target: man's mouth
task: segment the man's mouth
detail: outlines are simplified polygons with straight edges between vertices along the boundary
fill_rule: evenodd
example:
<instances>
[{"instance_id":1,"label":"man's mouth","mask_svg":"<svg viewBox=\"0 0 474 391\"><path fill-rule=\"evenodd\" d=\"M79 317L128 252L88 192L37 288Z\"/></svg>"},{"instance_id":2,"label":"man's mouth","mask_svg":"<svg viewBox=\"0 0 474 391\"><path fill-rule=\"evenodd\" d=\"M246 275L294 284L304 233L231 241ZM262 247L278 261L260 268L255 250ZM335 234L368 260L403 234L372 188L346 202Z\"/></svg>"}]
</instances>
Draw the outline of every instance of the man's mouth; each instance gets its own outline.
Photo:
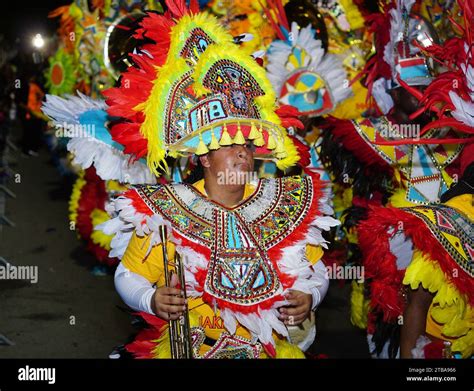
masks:
<instances>
[{"instance_id":1,"label":"man's mouth","mask_svg":"<svg viewBox=\"0 0 474 391\"><path fill-rule=\"evenodd\" d=\"M240 162L242 163L238 163L237 162L236 167L238 167L242 169L249 170L250 168L250 164L246 162Z\"/></svg>"}]
</instances>

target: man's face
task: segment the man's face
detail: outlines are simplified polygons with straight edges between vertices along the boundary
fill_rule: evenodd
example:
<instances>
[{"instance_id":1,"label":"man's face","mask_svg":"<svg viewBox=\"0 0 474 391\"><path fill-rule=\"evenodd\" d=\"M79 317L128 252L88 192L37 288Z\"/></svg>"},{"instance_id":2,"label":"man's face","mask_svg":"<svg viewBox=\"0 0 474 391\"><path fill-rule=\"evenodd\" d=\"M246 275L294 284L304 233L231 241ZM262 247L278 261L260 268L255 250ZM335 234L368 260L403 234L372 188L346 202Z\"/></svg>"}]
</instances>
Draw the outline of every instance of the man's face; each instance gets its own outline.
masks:
<instances>
[{"instance_id":1,"label":"man's face","mask_svg":"<svg viewBox=\"0 0 474 391\"><path fill-rule=\"evenodd\" d=\"M217 178L234 174L240 175L252 172L254 169L254 163L253 154L254 148L252 142L248 142L244 145L235 145L221 147L220 149L210 152L206 155L201 157L201 162L204 168L208 173L210 175Z\"/></svg>"},{"instance_id":2,"label":"man's face","mask_svg":"<svg viewBox=\"0 0 474 391\"><path fill-rule=\"evenodd\" d=\"M391 91L391 95L397 108L402 111L407 115L410 115L416 111L419 107L419 102L417 98L416 98L410 93L403 88L399 87ZM426 90L426 86L416 86L415 88L422 93Z\"/></svg>"}]
</instances>

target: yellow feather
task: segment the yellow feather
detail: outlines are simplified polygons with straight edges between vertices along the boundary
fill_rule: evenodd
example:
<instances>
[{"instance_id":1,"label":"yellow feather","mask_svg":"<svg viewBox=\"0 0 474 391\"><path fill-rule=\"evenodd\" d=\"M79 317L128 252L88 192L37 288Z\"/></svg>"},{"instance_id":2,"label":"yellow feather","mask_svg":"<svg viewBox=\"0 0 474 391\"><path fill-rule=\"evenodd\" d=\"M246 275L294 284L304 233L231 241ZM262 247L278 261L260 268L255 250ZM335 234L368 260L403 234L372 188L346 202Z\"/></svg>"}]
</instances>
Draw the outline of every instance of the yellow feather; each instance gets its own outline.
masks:
<instances>
[{"instance_id":1,"label":"yellow feather","mask_svg":"<svg viewBox=\"0 0 474 391\"><path fill-rule=\"evenodd\" d=\"M455 286L449 281L437 262L432 260L429 256L424 254L419 250L414 250L413 259L406 271L403 284L410 285L412 289L416 289L420 284L426 289L435 294L430 310L429 314L438 324L442 325L442 336L456 338L452 345L451 350L460 354L465 358L471 356L473 352L473 346L474 312L468 303L468 298L461 295Z\"/></svg>"},{"instance_id":2,"label":"yellow feather","mask_svg":"<svg viewBox=\"0 0 474 391\"><path fill-rule=\"evenodd\" d=\"M114 235L107 235L102 231L95 229L98 225L110 219L110 216L103 210L95 208L91 213L92 224L94 228L92 232L91 237L92 242L96 244L109 251L111 250L110 244L112 240Z\"/></svg>"},{"instance_id":3,"label":"yellow feather","mask_svg":"<svg viewBox=\"0 0 474 391\"><path fill-rule=\"evenodd\" d=\"M366 299L364 295L364 283L360 284L355 281L352 281L351 302L351 317L350 319L352 324L362 329L367 329L367 319L369 307L369 300Z\"/></svg>"},{"instance_id":4,"label":"yellow feather","mask_svg":"<svg viewBox=\"0 0 474 391\"><path fill-rule=\"evenodd\" d=\"M287 157L276 162L276 166L281 170L285 170L293 166L299 161L300 157L298 153L298 151L296 147L292 141L288 136L284 136L284 141L285 149L287 153Z\"/></svg>"},{"instance_id":5,"label":"yellow feather","mask_svg":"<svg viewBox=\"0 0 474 391\"><path fill-rule=\"evenodd\" d=\"M196 29L200 29L204 31L209 38L217 44L232 43L233 39L232 35L222 26L216 17L206 12L202 12L192 15L184 15L171 29L169 53L174 54L175 58L178 58L183 49L186 42L186 38L190 36L192 31Z\"/></svg>"},{"instance_id":6,"label":"yellow feather","mask_svg":"<svg viewBox=\"0 0 474 391\"><path fill-rule=\"evenodd\" d=\"M365 20L364 19L357 6L353 2L353 0L338 0L343 9L348 21L350 25L351 30L355 30L364 27Z\"/></svg>"},{"instance_id":7,"label":"yellow feather","mask_svg":"<svg viewBox=\"0 0 474 391\"><path fill-rule=\"evenodd\" d=\"M81 170L78 177L73 186L72 191L69 202L69 218L70 222L77 223L77 215L78 207L82 189L86 183L86 181L84 178L84 172L85 171Z\"/></svg>"},{"instance_id":8,"label":"yellow feather","mask_svg":"<svg viewBox=\"0 0 474 391\"><path fill-rule=\"evenodd\" d=\"M175 81L181 79L184 74L190 70L185 60L181 58L176 59L170 56L166 63L161 67L157 69L157 77L154 82L151 93L147 100L141 104L136 106L134 110L143 112L145 119L140 128L140 132L148 140L148 151L147 162L150 169L155 175L159 176L161 171L168 171L168 167L165 159L167 146L164 145L164 137L165 117L168 96Z\"/></svg>"}]
</instances>

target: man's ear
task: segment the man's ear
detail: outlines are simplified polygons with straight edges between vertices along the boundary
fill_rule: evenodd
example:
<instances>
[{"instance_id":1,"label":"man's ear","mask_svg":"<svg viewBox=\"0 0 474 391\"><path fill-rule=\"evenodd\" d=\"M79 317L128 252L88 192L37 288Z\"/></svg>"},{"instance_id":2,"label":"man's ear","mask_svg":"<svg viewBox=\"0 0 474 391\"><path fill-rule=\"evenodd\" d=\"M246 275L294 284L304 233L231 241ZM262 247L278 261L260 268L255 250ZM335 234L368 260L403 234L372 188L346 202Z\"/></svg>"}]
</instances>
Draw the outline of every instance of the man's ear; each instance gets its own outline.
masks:
<instances>
[{"instance_id":1,"label":"man's ear","mask_svg":"<svg viewBox=\"0 0 474 391\"><path fill-rule=\"evenodd\" d=\"M204 154L206 155L199 156L199 160L204 168L208 168L210 167L209 154Z\"/></svg>"}]
</instances>

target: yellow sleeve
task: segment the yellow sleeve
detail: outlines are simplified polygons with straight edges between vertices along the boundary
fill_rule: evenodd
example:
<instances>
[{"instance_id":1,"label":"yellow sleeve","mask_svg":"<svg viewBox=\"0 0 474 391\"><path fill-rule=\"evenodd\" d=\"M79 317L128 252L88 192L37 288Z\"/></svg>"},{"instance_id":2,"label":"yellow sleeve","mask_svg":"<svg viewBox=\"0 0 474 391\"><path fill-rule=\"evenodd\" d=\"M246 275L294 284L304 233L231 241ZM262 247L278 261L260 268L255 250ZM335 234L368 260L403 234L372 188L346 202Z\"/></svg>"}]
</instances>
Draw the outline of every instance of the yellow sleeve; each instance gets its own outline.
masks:
<instances>
[{"instance_id":1,"label":"yellow sleeve","mask_svg":"<svg viewBox=\"0 0 474 391\"><path fill-rule=\"evenodd\" d=\"M322 246L317 246L309 244L307 244L306 249L306 257L310 263L314 265L315 264L321 259L324 252L323 251L321 247Z\"/></svg>"},{"instance_id":2,"label":"yellow sleeve","mask_svg":"<svg viewBox=\"0 0 474 391\"><path fill-rule=\"evenodd\" d=\"M153 284L156 283L159 287L165 284L163 269L162 245L161 244L153 246L147 257L146 253L148 252L150 237L146 236L142 238L133 233L128 246L122 259L122 263L127 269L144 277ZM173 259L174 257L175 247L173 243L168 242L167 247L168 259Z\"/></svg>"},{"instance_id":3,"label":"yellow sleeve","mask_svg":"<svg viewBox=\"0 0 474 391\"><path fill-rule=\"evenodd\" d=\"M465 214L470 220L474 220L474 194L463 194L452 198L444 204L458 210Z\"/></svg>"}]
</instances>

